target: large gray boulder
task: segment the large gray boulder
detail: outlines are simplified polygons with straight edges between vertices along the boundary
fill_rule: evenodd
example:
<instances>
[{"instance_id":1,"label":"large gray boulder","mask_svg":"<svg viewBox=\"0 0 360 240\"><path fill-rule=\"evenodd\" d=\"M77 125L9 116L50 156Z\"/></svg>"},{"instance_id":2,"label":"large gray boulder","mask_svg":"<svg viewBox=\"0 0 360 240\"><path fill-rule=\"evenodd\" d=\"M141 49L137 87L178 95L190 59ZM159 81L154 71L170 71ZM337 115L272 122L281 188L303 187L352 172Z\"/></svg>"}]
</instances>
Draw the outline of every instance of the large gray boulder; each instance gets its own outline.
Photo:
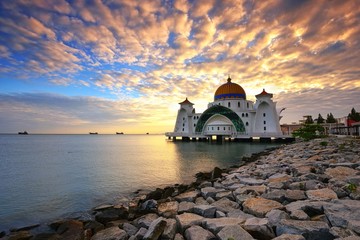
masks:
<instances>
[{"instance_id":1,"label":"large gray boulder","mask_svg":"<svg viewBox=\"0 0 360 240\"><path fill-rule=\"evenodd\" d=\"M216 207L216 209L225 213L226 213L235 209L237 209L239 208L239 204L236 202L232 201L227 198L223 198L211 204L212 206Z\"/></svg>"},{"instance_id":2,"label":"large gray boulder","mask_svg":"<svg viewBox=\"0 0 360 240\"><path fill-rule=\"evenodd\" d=\"M217 237L221 240L227 240L231 239L236 240L253 240L254 238L246 231L239 225L229 225L224 227L223 227L219 233L218 232Z\"/></svg>"},{"instance_id":3,"label":"large gray boulder","mask_svg":"<svg viewBox=\"0 0 360 240\"><path fill-rule=\"evenodd\" d=\"M290 202L295 201L301 200L305 200L307 198L304 191L302 190L293 190L287 189L285 195L285 199Z\"/></svg>"},{"instance_id":4,"label":"large gray boulder","mask_svg":"<svg viewBox=\"0 0 360 240\"><path fill-rule=\"evenodd\" d=\"M324 207L324 212L327 218L330 222L332 226L346 228L348 228L360 234L360 201L354 200L335 200Z\"/></svg>"},{"instance_id":5,"label":"large gray boulder","mask_svg":"<svg viewBox=\"0 0 360 240\"><path fill-rule=\"evenodd\" d=\"M163 233L162 232L161 239L167 240L171 240L174 239L175 235L177 231L177 224L175 219L170 218L168 219L164 219L166 222L166 226Z\"/></svg>"},{"instance_id":6,"label":"large gray boulder","mask_svg":"<svg viewBox=\"0 0 360 240\"><path fill-rule=\"evenodd\" d=\"M226 226L237 225L242 225L247 220L243 219L237 218L232 218L224 217L226 218L208 219L203 219L202 225L207 229L214 233L215 234L219 232L220 230Z\"/></svg>"},{"instance_id":7,"label":"large gray boulder","mask_svg":"<svg viewBox=\"0 0 360 240\"><path fill-rule=\"evenodd\" d=\"M261 197L262 197L266 199L273 200L281 203L285 201L286 197L285 199L286 191L282 189L279 190L273 190L267 193L262 194Z\"/></svg>"},{"instance_id":8,"label":"large gray boulder","mask_svg":"<svg viewBox=\"0 0 360 240\"><path fill-rule=\"evenodd\" d=\"M203 217L199 215L191 213L184 213L179 215L178 215L175 217L179 228L183 232L189 227L195 225L201 225L201 223L203 219Z\"/></svg>"},{"instance_id":9,"label":"large gray boulder","mask_svg":"<svg viewBox=\"0 0 360 240\"><path fill-rule=\"evenodd\" d=\"M276 227L276 232L277 236L279 236L283 234L293 234L300 235L304 236L307 240L332 240L334 237L329 233L330 229L328 225L324 222L318 221L302 221L296 220L284 219L280 221Z\"/></svg>"},{"instance_id":10,"label":"large gray boulder","mask_svg":"<svg viewBox=\"0 0 360 240\"><path fill-rule=\"evenodd\" d=\"M122 229L126 231L129 236L135 235L137 233L138 229L138 228L133 225L129 223L124 223L122 227Z\"/></svg>"},{"instance_id":11,"label":"large gray boulder","mask_svg":"<svg viewBox=\"0 0 360 240\"><path fill-rule=\"evenodd\" d=\"M160 217L159 218L153 221L149 227L149 228L145 235L144 234L144 239L147 240L157 240L161 235L165 229L167 223L164 218Z\"/></svg>"},{"instance_id":12,"label":"large gray boulder","mask_svg":"<svg viewBox=\"0 0 360 240\"><path fill-rule=\"evenodd\" d=\"M177 201L172 201L170 202L164 202L159 204L158 207L158 213L162 216L167 218L171 217L175 217L173 216L177 215L179 204Z\"/></svg>"},{"instance_id":13,"label":"large gray boulder","mask_svg":"<svg viewBox=\"0 0 360 240\"><path fill-rule=\"evenodd\" d=\"M269 212L274 209L282 209L283 205L278 202L258 197L254 198L251 198L246 200L243 204L244 213L245 212L251 214L258 217L263 217Z\"/></svg>"},{"instance_id":14,"label":"large gray boulder","mask_svg":"<svg viewBox=\"0 0 360 240\"><path fill-rule=\"evenodd\" d=\"M272 210L266 214L266 216L268 219L270 226L272 227L277 225L279 221L281 221L283 219L289 219L290 217L287 213L281 210L275 209Z\"/></svg>"},{"instance_id":15,"label":"large gray boulder","mask_svg":"<svg viewBox=\"0 0 360 240\"><path fill-rule=\"evenodd\" d=\"M189 213L193 212L193 209L195 205L195 203L191 202L183 201L179 203L178 209L178 213L180 214L185 212L189 212Z\"/></svg>"},{"instance_id":16,"label":"large gray boulder","mask_svg":"<svg viewBox=\"0 0 360 240\"><path fill-rule=\"evenodd\" d=\"M118 227L111 227L100 231L94 235L91 239L92 240L124 240L128 238L128 236L126 232Z\"/></svg>"},{"instance_id":17,"label":"large gray boulder","mask_svg":"<svg viewBox=\"0 0 360 240\"><path fill-rule=\"evenodd\" d=\"M196 191L191 191L180 194L175 197L175 200L179 202L185 201L190 202L194 202L197 197L198 197L200 193L199 192L195 190Z\"/></svg>"},{"instance_id":18,"label":"large gray boulder","mask_svg":"<svg viewBox=\"0 0 360 240\"><path fill-rule=\"evenodd\" d=\"M275 237L274 231L273 230L269 223L268 219L266 218L258 218L255 217L247 219L244 225L244 229L251 234L254 238L258 239L269 240Z\"/></svg>"},{"instance_id":19,"label":"large gray boulder","mask_svg":"<svg viewBox=\"0 0 360 240\"><path fill-rule=\"evenodd\" d=\"M215 206L207 205L195 205L193 209L193 211L194 213L202 216L206 218L213 218L215 217L215 213L217 208Z\"/></svg>"},{"instance_id":20,"label":"large gray boulder","mask_svg":"<svg viewBox=\"0 0 360 240\"><path fill-rule=\"evenodd\" d=\"M201 194L204 199L207 199L209 197L215 198L216 194L220 192L225 191L224 189L219 189L212 187L204 187L206 188L201 188Z\"/></svg>"},{"instance_id":21,"label":"large gray boulder","mask_svg":"<svg viewBox=\"0 0 360 240\"><path fill-rule=\"evenodd\" d=\"M323 189L311 190L306 191L306 194L309 200L322 201L329 201L335 199L337 199L337 195L332 189L326 188L321 188Z\"/></svg>"},{"instance_id":22,"label":"large gray boulder","mask_svg":"<svg viewBox=\"0 0 360 240\"><path fill-rule=\"evenodd\" d=\"M153 213L149 213L149 214L144 215L134 220L136 221L134 221L137 225L137 227L142 228L140 227L149 228L150 224L159 217L158 215Z\"/></svg>"},{"instance_id":23,"label":"large gray boulder","mask_svg":"<svg viewBox=\"0 0 360 240\"><path fill-rule=\"evenodd\" d=\"M188 228L185 232L185 238L188 240L216 240L216 238L212 233L207 230L203 229L202 227L198 226L195 225Z\"/></svg>"}]
</instances>

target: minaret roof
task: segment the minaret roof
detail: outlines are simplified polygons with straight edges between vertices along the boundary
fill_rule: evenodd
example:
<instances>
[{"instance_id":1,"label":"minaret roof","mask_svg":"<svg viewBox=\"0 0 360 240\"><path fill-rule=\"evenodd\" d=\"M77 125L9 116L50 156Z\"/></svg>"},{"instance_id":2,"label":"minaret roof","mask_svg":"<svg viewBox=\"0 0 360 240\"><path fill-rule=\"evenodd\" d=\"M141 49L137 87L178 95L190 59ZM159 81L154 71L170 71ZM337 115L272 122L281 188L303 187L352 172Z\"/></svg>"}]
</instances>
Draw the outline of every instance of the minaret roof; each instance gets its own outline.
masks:
<instances>
[{"instance_id":1,"label":"minaret roof","mask_svg":"<svg viewBox=\"0 0 360 240\"><path fill-rule=\"evenodd\" d=\"M264 88L263 91L259 94L256 95L256 97L269 95L271 97L273 97L273 94L269 93L266 92Z\"/></svg>"},{"instance_id":2,"label":"minaret roof","mask_svg":"<svg viewBox=\"0 0 360 240\"><path fill-rule=\"evenodd\" d=\"M190 102L187 98L186 96L186 99L182 102L178 103L181 105L187 104L194 105L194 104Z\"/></svg>"}]
</instances>

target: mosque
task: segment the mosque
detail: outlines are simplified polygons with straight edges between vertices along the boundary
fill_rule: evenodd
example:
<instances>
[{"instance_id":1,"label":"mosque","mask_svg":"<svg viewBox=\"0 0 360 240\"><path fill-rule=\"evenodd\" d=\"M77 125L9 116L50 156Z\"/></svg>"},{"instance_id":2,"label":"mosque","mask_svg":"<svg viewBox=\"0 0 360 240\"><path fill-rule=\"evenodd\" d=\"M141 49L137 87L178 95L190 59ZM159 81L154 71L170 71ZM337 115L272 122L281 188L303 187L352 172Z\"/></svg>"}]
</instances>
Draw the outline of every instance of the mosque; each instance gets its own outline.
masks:
<instances>
[{"instance_id":1,"label":"mosque","mask_svg":"<svg viewBox=\"0 0 360 240\"><path fill-rule=\"evenodd\" d=\"M229 139L250 141L257 138L261 140L284 139L288 137L283 135L279 124L280 118L279 114L276 109L276 102L272 101L273 94L267 93L264 89L261 93L256 95L256 102L247 100L245 91L241 86L233 82L229 75L226 83L218 87L214 95L214 101L209 103L207 110L202 113L196 113L192 103L187 98L182 102L180 102L180 108L178 112L175 127L173 132L167 132L165 135L170 139L176 140L177 137L186 140L195 140L212 139L215 135L217 140Z\"/></svg>"}]
</instances>

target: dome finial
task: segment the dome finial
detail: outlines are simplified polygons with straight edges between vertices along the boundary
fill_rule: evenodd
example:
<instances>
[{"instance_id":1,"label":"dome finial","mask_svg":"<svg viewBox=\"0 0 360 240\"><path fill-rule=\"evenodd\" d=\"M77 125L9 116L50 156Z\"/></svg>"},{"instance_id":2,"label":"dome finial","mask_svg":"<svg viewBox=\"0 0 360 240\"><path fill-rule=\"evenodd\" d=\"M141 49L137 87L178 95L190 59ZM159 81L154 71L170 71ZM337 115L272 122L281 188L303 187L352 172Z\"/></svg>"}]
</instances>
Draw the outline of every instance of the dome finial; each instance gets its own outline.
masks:
<instances>
[{"instance_id":1,"label":"dome finial","mask_svg":"<svg viewBox=\"0 0 360 240\"><path fill-rule=\"evenodd\" d=\"M229 73L227 81L228 83L231 82L231 78Z\"/></svg>"}]
</instances>

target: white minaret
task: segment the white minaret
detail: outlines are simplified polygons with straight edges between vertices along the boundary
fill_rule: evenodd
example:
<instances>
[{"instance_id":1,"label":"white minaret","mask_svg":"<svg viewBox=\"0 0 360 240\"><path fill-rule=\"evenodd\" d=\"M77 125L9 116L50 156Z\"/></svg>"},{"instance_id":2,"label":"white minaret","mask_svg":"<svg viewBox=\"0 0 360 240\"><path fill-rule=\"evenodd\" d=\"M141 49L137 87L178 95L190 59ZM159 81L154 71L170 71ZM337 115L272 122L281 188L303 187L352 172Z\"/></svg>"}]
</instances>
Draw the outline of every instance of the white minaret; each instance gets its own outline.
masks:
<instances>
[{"instance_id":1,"label":"white minaret","mask_svg":"<svg viewBox=\"0 0 360 240\"><path fill-rule=\"evenodd\" d=\"M254 125L253 130L256 134L272 136L281 135L281 130L279 122L279 117L276 110L276 102L272 101L273 94L266 92L264 88L260 94L256 95L256 102L254 106L256 110Z\"/></svg>"},{"instance_id":2,"label":"white minaret","mask_svg":"<svg viewBox=\"0 0 360 240\"><path fill-rule=\"evenodd\" d=\"M179 133L183 133L192 134L193 132L193 121L192 116L194 112L193 103L192 103L186 98L184 101L179 103L180 104L180 108L178 111L174 132Z\"/></svg>"}]
</instances>

